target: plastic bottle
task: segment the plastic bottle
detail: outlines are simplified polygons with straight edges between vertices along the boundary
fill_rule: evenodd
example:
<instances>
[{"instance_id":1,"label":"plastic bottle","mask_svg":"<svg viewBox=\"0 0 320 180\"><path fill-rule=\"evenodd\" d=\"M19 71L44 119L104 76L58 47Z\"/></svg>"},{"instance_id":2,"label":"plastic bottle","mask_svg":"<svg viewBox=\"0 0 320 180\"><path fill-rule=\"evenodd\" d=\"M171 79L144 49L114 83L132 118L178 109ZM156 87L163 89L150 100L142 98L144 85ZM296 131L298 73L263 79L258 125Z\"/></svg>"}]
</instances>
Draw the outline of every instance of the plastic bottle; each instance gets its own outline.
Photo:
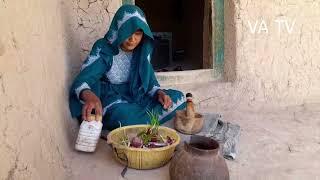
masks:
<instances>
[{"instance_id":1,"label":"plastic bottle","mask_svg":"<svg viewBox=\"0 0 320 180\"><path fill-rule=\"evenodd\" d=\"M93 115L90 117L91 121L85 121L85 120L81 123L77 139L75 145L75 149L79 151L88 152L94 152L96 148L97 144L101 134L103 124L101 123L102 117L97 118L97 120L95 119L95 115Z\"/></svg>"}]
</instances>

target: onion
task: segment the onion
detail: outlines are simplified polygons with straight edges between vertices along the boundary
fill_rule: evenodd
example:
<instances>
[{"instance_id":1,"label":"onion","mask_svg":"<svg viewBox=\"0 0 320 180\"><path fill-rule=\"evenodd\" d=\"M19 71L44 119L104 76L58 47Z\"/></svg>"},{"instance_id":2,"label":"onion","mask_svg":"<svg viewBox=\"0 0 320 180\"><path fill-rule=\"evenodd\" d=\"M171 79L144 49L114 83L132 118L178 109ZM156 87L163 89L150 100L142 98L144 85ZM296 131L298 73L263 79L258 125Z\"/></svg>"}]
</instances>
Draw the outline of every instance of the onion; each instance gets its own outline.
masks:
<instances>
[{"instance_id":1,"label":"onion","mask_svg":"<svg viewBox=\"0 0 320 180\"><path fill-rule=\"evenodd\" d=\"M133 137L131 141L130 147L131 146L137 148L141 148L143 146L143 142L142 139L141 139L138 137Z\"/></svg>"}]
</instances>

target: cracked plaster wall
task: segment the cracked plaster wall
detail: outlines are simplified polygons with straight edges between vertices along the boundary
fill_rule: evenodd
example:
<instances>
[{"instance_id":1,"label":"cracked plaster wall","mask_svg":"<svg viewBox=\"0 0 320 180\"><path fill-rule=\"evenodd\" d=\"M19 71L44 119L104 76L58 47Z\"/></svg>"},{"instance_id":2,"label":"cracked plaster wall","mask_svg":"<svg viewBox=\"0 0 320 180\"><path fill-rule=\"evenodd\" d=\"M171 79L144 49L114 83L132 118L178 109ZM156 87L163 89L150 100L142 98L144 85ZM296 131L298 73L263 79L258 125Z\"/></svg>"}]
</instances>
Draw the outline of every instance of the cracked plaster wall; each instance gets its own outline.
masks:
<instances>
[{"instance_id":1,"label":"cracked plaster wall","mask_svg":"<svg viewBox=\"0 0 320 180\"><path fill-rule=\"evenodd\" d=\"M103 36L115 11L120 5L121 1L115 0L75 0L71 1L55 0L29 0L25 1L15 0L0 0L0 20L1 24L0 33L0 154L0 179L8 180L29 179L35 180L40 179L72 179L72 170L70 166L71 156L75 130L74 125L70 118L67 101L67 93L70 81L78 70L80 65L95 39Z\"/></svg>"},{"instance_id":2,"label":"cracked plaster wall","mask_svg":"<svg viewBox=\"0 0 320 180\"><path fill-rule=\"evenodd\" d=\"M250 101L273 102L287 104L301 104L311 102L320 101L320 41L320 1L304 0L278 0L264 1L242 0L225 1L225 74L227 79L234 82L230 87L223 92L234 99L241 101ZM257 31L262 20L264 20L268 29L268 33L261 31L261 33L252 33L248 21L253 25L258 20ZM288 33L285 25L281 25L281 34L279 34L279 27L275 20L287 20L290 28L294 20L295 23L292 29L292 33Z\"/></svg>"},{"instance_id":3,"label":"cracked plaster wall","mask_svg":"<svg viewBox=\"0 0 320 180\"><path fill-rule=\"evenodd\" d=\"M69 63L69 68L71 69L72 75L79 71L79 67L85 59L87 55L90 51L93 44L97 39L104 37L115 13L117 9L121 6L121 0L72 0L72 2L66 2L70 6L62 11L65 11L62 13L65 19L65 27L68 34L71 39L68 43L70 48L69 53L72 59Z\"/></svg>"}]
</instances>

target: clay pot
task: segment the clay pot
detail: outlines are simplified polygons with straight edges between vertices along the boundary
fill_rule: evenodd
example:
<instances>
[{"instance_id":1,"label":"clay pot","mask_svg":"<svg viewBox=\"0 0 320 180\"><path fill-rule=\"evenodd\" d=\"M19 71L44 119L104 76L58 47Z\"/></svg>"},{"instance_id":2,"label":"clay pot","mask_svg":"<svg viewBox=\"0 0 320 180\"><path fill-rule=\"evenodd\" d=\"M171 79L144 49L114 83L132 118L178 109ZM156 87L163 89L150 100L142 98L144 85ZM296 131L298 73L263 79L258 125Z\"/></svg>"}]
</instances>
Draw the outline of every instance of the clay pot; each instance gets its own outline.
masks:
<instances>
[{"instance_id":1,"label":"clay pot","mask_svg":"<svg viewBox=\"0 0 320 180\"><path fill-rule=\"evenodd\" d=\"M179 150L176 154L171 161L170 168L169 168L171 180L229 180L229 173L227 165L224 158L219 154L219 143L216 141L210 138L202 136L192 136L189 144L185 142L184 147Z\"/></svg>"},{"instance_id":2,"label":"clay pot","mask_svg":"<svg viewBox=\"0 0 320 180\"><path fill-rule=\"evenodd\" d=\"M198 113L194 113L194 117L190 117L186 116L186 110L177 110L176 113L176 115L174 119L174 126L176 130L184 134L196 134L200 132L202 130L204 122L203 117L202 115Z\"/></svg>"}]
</instances>

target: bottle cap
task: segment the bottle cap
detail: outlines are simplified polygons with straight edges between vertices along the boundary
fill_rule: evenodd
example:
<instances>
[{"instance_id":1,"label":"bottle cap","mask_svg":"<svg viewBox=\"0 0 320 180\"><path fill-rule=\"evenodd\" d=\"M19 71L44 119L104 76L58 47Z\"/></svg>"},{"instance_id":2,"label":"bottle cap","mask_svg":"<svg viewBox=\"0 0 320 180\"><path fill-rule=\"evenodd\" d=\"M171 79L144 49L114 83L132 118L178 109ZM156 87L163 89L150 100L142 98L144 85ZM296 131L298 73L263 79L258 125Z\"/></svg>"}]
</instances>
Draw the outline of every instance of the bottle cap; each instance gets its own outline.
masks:
<instances>
[{"instance_id":1,"label":"bottle cap","mask_svg":"<svg viewBox=\"0 0 320 180\"><path fill-rule=\"evenodd\" d=\"M102 117L103 116L99 115L94 116L96 117L96 121L102 121Z\"/></svg>"},{"instance_id":2,"label":"bottle cap","mask_svg":"<svg viewBox=\"0 0 320 180\"><path fill-rule=\"evenodd\" d=\"M90 115L88 120L90 121L94 121L96 119L95 115L92 114Z\"/></svg>"},{"instance_id":3,"label":"bottle cap","mask_svg":"<svg viewBox=\"0 0 320 180\"><path fill-rule=\"evenodd\" d=\"M191 93L187 93L186 95L187 99L188 97L192 97L192 94Z\"/></svg>"}]
</instances>

